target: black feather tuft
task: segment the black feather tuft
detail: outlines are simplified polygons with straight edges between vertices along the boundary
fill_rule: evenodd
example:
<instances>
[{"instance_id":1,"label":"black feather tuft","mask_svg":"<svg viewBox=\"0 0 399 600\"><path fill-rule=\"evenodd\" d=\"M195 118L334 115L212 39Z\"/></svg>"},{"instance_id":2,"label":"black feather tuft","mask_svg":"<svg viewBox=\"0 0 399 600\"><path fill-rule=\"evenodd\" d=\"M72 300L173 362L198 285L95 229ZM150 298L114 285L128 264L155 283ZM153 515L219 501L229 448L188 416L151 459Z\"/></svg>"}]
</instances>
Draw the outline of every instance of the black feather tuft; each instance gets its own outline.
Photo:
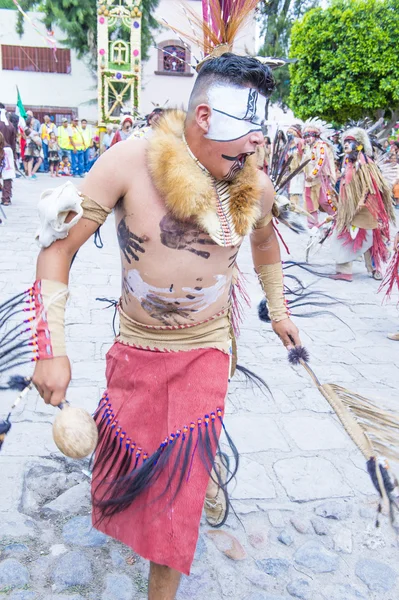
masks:
<instances>
[{"instance_id":1,"label":"black feather tuft","mask_svg":"<svg viewBox=\"0 0 399 600\"><path fill-rule=\"evenodd\" d=\"M19 375L14 375L9 378L7 385L3 386L0 386L0 390L5 390L9 389L12 390L23 391L26 387L30 385L31 381L31 379L30 378Z\"/></svg>"},{"instance_id":2,"label":"black feather tuft","mask_svg":"<svg viewBox=\"0 0 399 600\"><path fill-rule=\"evenodd\" d=\"M308 362L310 357L308 351L302 346L298 346L289 351L288 355L288 359L291 365L298 365L301 361Z\"/></svg>"},{"instance_id":3,"label":"black feather tuft","mask_svg":"<svg viewBox=\"0 0 399 600\"><path fill-rule=\"evenodd\" d=\"M262 299L259 304L258 307L258 313L259 319L265 322L270 323L271 321L269 313L267 306L266 299Z\"/></svg>"}]
</instances>

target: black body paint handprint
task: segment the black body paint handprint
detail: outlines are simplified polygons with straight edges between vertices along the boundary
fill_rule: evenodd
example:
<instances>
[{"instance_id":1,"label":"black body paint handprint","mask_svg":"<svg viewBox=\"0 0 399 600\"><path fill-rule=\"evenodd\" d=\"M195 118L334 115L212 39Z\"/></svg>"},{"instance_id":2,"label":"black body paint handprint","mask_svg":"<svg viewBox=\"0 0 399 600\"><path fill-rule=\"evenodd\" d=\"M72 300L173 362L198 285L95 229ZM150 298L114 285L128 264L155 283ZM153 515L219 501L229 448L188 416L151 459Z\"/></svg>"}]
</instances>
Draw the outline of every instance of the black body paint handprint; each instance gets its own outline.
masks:
<instances>
[{"instance_id":1,"label":"black body paint handprint","mask_svg":"<svg viewBox=\"0 0 399 600\"><path fill-rule=\"evenodd\" d=\"M160 222L161 237L161 241L163 245L171 249L181 250L185 250L205 259L209 258L211 252L196 249L193 244L204 245L215 245L215 242L205 233L200 231L198 227L195 223L178 221L170 215L165 215Z\"/></svg>"},{"instance_id":2,"label":"black body paint handprint","mask_svg":"<svg viewBox=\"0 0 399 600\"><path fill-rule=\"evenodd\" d=\"M121 249L125 257L130 265L132 257L135 261L139 261L139 253L145 253L145 249L144 249L141 244L145 243L145 239L138 236L131 232L128 227L126 223L126 218L123 218L120 222L118 226L117 231L118 242Z\"/></svg>"}]
</instances>

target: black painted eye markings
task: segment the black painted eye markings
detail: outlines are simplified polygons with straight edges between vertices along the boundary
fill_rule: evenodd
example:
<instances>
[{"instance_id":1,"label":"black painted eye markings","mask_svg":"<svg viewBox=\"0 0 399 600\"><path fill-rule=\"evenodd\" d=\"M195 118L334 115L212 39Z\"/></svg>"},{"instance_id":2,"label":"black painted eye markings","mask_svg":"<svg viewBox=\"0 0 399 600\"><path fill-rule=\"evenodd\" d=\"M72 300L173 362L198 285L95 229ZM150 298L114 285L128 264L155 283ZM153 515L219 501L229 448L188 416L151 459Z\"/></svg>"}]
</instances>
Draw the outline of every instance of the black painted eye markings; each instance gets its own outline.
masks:
<instances>
[{"instance_id":1,"label":"black painted eye markings","mask_svg":"<svg viewBox=\"0 0 399 600\"><path fill-rule=\"evenodd\" d=\"M256 90L252 88L249 90L247 102L247 108L246 113L243 119L248 121L253 122L256 116L257 106L258 94L257 90Z\"/></svg>"},{"instance_id":2,"label":"black painted eye markings","mask_svg":"<svg viewBox=\"0 0 399 600\"><path fill-rule=\"evenodd\" d=\"M120 222L117 229L117 236L119 245L125 257L130 265L132 260L139 261L139 253L145 253L145 250L142 245L146 240L143 238L138 236L132 232L131 232L126 223L126 216Z\"/></svg>"}]
</instances>

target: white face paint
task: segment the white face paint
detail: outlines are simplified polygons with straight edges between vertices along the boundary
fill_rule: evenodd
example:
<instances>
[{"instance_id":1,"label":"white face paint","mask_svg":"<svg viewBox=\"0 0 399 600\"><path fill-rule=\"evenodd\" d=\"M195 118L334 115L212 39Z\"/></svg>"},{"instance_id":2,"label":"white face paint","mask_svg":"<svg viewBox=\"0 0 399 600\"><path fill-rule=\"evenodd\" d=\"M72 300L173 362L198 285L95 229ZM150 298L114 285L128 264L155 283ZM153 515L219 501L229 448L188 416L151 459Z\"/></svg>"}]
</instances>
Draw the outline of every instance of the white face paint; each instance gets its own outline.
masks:
<instances>
[{"instance_id":1,"label":"white face paint","mask_svg":"<svg viewBox=\"0 0 399 600\"><path fill-rule=\"evenodd\" d=\"M149 284L143 280L138 270L133 269L128 271L127 280L129 290L136 299L141 303L152 298L154 299L159 298L164 302L169 303L175 309L175 301L179 302L179 306L183 310L189 308L199 312L211 306L225 291L227 285L231 285L225 275L219 275L213 276L217 283L208 287L204 287L199 291L193 288L183 287L182 291L185 295L182 297L177 297L172 293L170 288L162 288Z\"/></svg>"},{"instance_id":2,"label":"white face paint","mask_svg":"<svg viewBox=\"0 0 399 600\"><path fill-rule=\"evenodd\" d=\"M261 131L261 124L265 117L266 97L260 95L256 88L238 87L231 84L221 82L217 82L210 87L208 91L208 101L209 105L212 109L209 131L205 137L212 140L224 142L236 140L252 132L257 132Z\"/></svg>"}]
</instances>

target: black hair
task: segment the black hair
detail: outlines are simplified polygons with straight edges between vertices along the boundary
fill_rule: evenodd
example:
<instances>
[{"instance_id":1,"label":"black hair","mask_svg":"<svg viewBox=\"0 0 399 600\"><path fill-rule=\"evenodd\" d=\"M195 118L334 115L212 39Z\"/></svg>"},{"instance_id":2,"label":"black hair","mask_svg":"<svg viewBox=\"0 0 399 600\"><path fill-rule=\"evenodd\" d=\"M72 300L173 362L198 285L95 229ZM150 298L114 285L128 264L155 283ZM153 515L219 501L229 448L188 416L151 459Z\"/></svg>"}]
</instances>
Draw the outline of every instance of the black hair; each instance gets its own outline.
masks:
<instances>
[{"instance_id":1,"label":"black hair","mask_svg":"<svg viewBox=\"0 0 399 600\"><path fill-rule=\"evenodd\" d=\"M5 109L5 105L4 104L0 102L0 109Z\"/></svg>"},{"instance_id":2,"label":"black hair","mask_svg":"<svg viewBox=\"0 0 399 600\"><path fill-rule=\"evenodd\" d=\"M19 117L15 112L9 114L9 120L14 127L16 131L18 131Z\"/></svg>"},{"instance_id":3,"label":"black hair","mask_svg":"<svg viewBox=\"0 0 399 600\"><path fill-rule=\"evenodd\" d=\"M255 58L251 57L239 56L232 53L225 53L219 57L213 58L206 60L200 69L197 79L194 86L194 91L197 86L201 86L208 78L212 80L222 80L239 86L248 85L254 88L264 96L269 97L275 89L275 82L270 68Z\"/></svg>"}]
</instances>

